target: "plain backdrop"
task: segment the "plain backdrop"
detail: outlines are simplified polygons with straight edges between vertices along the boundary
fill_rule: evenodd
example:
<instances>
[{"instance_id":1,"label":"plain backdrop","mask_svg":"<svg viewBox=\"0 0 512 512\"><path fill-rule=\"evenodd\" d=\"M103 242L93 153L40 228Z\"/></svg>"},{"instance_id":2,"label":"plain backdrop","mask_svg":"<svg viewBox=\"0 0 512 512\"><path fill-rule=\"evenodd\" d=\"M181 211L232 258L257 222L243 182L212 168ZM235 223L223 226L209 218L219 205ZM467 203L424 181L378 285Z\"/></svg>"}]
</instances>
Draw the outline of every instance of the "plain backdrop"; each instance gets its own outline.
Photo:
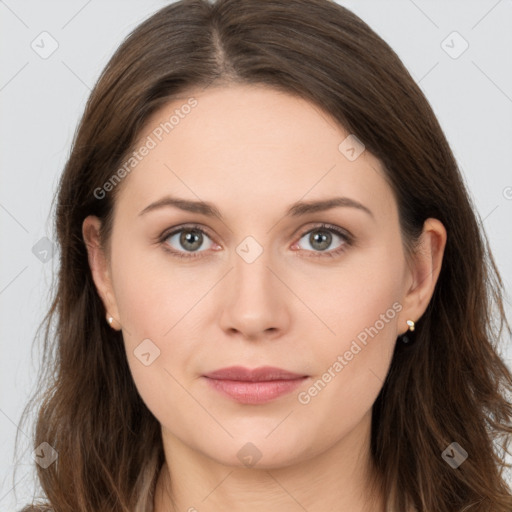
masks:
<instances>
[{"instance_id":1,"label":"plain backdrop","mask_svg":"<svg viewBox=\"0 0 512 512\"><path fill-rule=\"evenodd\" d=\"M48 293L58 260L53 244L53 220L49 216L57 181L68 156L73 135L91 89L111 55L127 34L145 18L168 3L156 0L134 1L67 0L55 1L0 0L0 145L0 242L1 246L0 291L0 510L15 511L30 500L34 482L32 454L28 427L20 432L19 471L13 480L14 440L22 410L31 393L39 361L37 347L31 352L35 332L48 307ZM511 319L510 292L512 288L512 64L512 0L447 1L411 0L387 1L354 0L339 2L357 13L394 48L423 90L439 119L459 163L507 289L507 311ZM512 358L511 340L504 340L503 355L509 365ZM446 200L451 200L447 189Z\"/></svg>"}]
</instances>

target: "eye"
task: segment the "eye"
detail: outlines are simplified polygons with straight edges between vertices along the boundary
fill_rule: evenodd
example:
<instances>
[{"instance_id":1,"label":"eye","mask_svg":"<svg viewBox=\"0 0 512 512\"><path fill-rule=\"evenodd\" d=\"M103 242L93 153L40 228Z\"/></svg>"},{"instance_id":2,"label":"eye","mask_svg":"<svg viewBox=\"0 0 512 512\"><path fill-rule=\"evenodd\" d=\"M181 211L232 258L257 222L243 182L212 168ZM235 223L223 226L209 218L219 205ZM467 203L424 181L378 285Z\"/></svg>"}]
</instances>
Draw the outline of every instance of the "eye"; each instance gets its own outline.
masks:
<instances>
[{"instance_id":1,"label":"eye","mask_svg":"<svg viewBox=\"0 0 512 512\"><path fill-rule=\"evenodd\" d=\"M301 240L305 239L307 244L312 248L312 251L309 249L305 249L309 252L314 252L307 256L314 256L312 257L323 256L333 257L346 250L346 247L351 245L353 241L352 236L335 226L325 224L321 224L303 234L300 240L292 247L295 248L299 245ZM329 251L327 250L333 242L333 234L335 239L337 238L343 241L339 247Z\"/></svg>"},{"instance_id":2,"label":"eye","mask_svg":"<svg viewBox=\"0 0 512 512\"><path fill-rule=\"evenodd\" d=\"M163 245L164 249L174 256L182 258L194 258L200 256L209 249L215 250L219 250L220 246L214 242L205 230L197 225L191 225L187 226L181 226L165 232L158 241ZM299 246L301 240L305 239L312 249L306 249L307 256L316 257L322 256L327 257L333 257L345 251L347 247L353 244L353 236L336 226L327 224L322 224L313 228L302 234L300 240L293 245L292 249L298 248L302 253L303 251ZM340 246L332 250L327 250L331 245L333 241L333 236L342 242ZM206 239L210 241L207 247L203 247ZM202 246L204 250L199 250Z\"/></svg>"},{"instance_id":3,"label":"eye","mask_svg":"<svg viewBox=\"0 0 512 512\"><path fill-rule=\"evenodd\" d=\"M203 250L198 250L203 246L206 239L210 240L210 244L205 249L211 249L214 244L212 240L204 230L198 226L192 225L194 226L183 226L166 233L162 236L161 241L166 249L174 255L180 257L195 257L200 255L195 253L206 252Z\"/></svg>"}]
</instances>

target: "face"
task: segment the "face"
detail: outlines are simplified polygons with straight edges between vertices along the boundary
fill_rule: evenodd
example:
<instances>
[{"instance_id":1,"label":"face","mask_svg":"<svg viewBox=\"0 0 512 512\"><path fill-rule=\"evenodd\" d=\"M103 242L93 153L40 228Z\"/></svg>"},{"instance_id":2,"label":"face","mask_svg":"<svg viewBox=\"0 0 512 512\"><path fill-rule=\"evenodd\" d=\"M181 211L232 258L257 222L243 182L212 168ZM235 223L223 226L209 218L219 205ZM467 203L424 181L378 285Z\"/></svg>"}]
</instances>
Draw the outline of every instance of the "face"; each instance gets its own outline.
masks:
<instances>
[{"instance_id":1,"label":"face","mask_svg":"<svg viewBox=\"0 0 512 512\"><path fill-rule=\"evenodd\" d=\"M146 146L122 183L116 203L109 257L104 275L95 271L95 281L108 311L122 328L128 362L139 393L162 427L164 437L224 464L242 466L250 455L262 468L282 466L320 454L348 436L367 420L388 370L397 336L407 330L407 318L417 319L426 305L410 298L414 275L405 259L396 203L380 163L329 116L308 101L261 86L238 85L207 89L171 102L150 118L135 148ZM249 382L251 376L228 372L213 379L212 372L235 366L249 370L268 366L283 370L252 375L264 382ZM215 212L191 206L184 201L207 203ZM339 199L328 208L321 208L322 201ZM183 209L170 198L182 200Z\"/></svg>"}]
</instances>

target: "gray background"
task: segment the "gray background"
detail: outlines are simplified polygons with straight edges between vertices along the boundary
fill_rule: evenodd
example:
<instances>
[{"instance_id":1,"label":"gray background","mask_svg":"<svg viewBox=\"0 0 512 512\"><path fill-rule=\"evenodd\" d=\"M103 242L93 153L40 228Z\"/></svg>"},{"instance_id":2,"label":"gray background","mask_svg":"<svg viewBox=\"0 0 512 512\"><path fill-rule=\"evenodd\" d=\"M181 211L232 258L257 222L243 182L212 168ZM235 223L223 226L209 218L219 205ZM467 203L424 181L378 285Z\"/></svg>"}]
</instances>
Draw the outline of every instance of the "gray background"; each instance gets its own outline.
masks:
<instances>
[{"instance_id":1,"label":"gray background","mask_svg":"<svg viewBox=\"0 0 512 512\"><path fill-rule=\"evenodd\" d=\"M44 1L0 0L0 54L1 58L0 93L1 116L0 121L0 239L2 256L0 269L0 509L17 510L30 499L34 478L28 428L21 433L17 480L13 481L14 439L22 409L31 393L38 364L37 347L31 355L32 340L48 305L48 292L59 256L51 253L53 235L50 208L57 181L69 153L72 137L90 91L107 61L122 39L141 21L168 2L158 1L106 1L92 0ZM510 54L512 47L512 0L446 1L409 0L389 1L339 1L357 13L395 49L426 95L439 119L457 158L486 232L507 290L507 311L511 319L510 293L512 286L512 69ZM505 340L503 357L512 364L511 340ZM45 55L56 43L59 47L49 56Z\"/></svg>"}]
</instances>

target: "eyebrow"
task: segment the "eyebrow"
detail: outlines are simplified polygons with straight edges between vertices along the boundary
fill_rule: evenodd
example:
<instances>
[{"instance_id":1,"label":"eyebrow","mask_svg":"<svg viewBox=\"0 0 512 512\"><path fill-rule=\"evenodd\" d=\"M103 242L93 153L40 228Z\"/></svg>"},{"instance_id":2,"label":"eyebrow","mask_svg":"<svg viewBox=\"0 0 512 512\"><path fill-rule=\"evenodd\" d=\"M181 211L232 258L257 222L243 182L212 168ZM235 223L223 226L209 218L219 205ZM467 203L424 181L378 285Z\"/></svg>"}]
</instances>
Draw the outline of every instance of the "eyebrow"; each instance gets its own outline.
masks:
<instances>
[{"instance_id":1,"label":"eyebrow","mask_svg":"<svg viewBox=\"0 0 512 512\"><path fill-rule=\"evenodd\" d=\"M375 218L371 210L359 202L347 197L334 197L321 200L311 201L306 202L302 201L298 201L290 206L285 215L296 217L340 207L350 207L362 211ZM165 196L144 208L139 214L140 216L152 211L165 207L174 207L189 212L198 213L206 216L213 217L223 218L219 210L213 204L203 201L195 201L169 196Z\"/></svg>"}]
</instances>

